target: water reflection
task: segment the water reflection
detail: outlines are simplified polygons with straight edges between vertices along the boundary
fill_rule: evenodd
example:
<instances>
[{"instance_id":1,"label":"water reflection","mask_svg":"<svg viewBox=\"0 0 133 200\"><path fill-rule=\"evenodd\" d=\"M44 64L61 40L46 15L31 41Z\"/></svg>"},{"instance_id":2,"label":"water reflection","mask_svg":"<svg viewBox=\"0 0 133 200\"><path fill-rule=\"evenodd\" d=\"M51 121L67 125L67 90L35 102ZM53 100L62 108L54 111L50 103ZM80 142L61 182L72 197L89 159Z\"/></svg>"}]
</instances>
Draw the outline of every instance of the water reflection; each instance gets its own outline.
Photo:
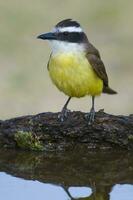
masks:
<instances>
[{"instance_id":1,"label":"water reflection","mask_svg":"<svg viewBox=\"0 0 133 200\"><path fill-rule=\"evenodd\" d=\"M93 200L133 200L133 158L131 153L123 152L88 152L83 149L75 149L75 150L62 153L42 153L20 152L8 150L1 150L0 153L0 199L5 200L17 200L19 195L19 199L33 199L60 200L72 200L76 199Z\"/></svg>"},{"instance_id":2,"label":"water reflection","mask_svg":"<svg viewBox=\"0 0 133 200\"><path fill-rule=\"evenodd\" d=\"M81 198L89 197L92 193L92 189L88 187L70 187L69 186L68 191L71 196L72 197L76 199Z\"/></svg>"},{"instance_id":3,"label":"water reflection","mask_svg":"<svg viewBox=\"0 0 133 200\"><path fill-rule=\"evenodd\" d=\"M125 184L122 185L118 184L114 186L110 194L110 200L133 200L133 185Z\"/></svg>"},{"instance_id":4,"label":"water reflection","mask_svg":"<svg viewBox=\"0 0 133 200\"><path fill-rule=\"evenodd\" d=\"M47 197L48 200L52 200L56 199L61 200L66 200L70 199L66 192L65 192L63 188L55 185L49 184L45 184L38 181L33 181L25 180L1 173L0 174L0 187L1 185L0 192L0 196L2 200L20 200L29 199L35 200L39 199L40 200L44 200L45 198L43 197Z\"/></svg>"},{"instance_id":5,"label":"water reflection","mask_svg":"<svg viewBox=\"0 0 133 200\"><path fill-rule=\"evenodd\" d=\"M45 198L43 197L47 197L48 200L66 200L77 199L90 196L92 192L91 188L87 187L70 187L67 191L64 187L51 184L42 183L38 181L25 180L23 179L14 177L3 172L0 172L0 196L2 200L9 200L7 199L14 200L18 200L29 199L35 200L37 199L41 200Z\"/></svg>"}]
</instances>

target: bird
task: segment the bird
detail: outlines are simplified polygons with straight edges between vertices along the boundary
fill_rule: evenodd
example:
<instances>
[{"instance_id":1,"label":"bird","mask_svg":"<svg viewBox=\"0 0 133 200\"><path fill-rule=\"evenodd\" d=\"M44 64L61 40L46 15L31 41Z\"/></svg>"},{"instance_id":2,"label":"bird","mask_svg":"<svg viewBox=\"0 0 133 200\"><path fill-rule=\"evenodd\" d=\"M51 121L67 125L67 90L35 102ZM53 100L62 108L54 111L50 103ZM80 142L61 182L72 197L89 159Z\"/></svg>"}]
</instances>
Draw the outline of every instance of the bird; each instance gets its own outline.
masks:
<instances>
[{"instance_id":1,"label":"bird","mask_svg":"<svg viewBox=\"0 0 133 200\"><path fill-rule=\"evenodd\" d=\"M91 96L92 100L92 104L89 114L88 112L85 116L89 125L95 121L95 109L94 105L96 96L100 96L102 93L111 94L117 94L117 92L109 87L108 76L104 64L102 60L99 52L90 42L86 34L78 21L70 19L66 19L57 23L54 27L51 32L41 34L36 37L39 39L48 40L52 50L50 54L49 60L47 66L52 81L56 86L59 90L68 96L68 98L60 113L58 117L62 123L66 118L67 120L69 110L67 108L68 104L73 96L78 98L86 96Z\"/></svg>"}]
</instances>

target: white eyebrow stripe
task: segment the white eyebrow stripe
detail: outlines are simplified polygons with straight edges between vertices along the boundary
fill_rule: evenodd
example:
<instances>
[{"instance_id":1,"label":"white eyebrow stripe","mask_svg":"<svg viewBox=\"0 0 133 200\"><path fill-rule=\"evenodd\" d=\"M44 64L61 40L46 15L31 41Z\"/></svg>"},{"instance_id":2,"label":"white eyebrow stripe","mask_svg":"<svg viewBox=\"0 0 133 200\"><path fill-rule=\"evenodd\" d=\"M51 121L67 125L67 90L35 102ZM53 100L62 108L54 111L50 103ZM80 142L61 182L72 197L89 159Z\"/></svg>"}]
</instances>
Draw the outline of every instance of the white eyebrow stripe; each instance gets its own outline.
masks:
<instances>
[{"instance_id":1,"label":"white eyebrow stripe","mask_svg":"<svg viewBox=\"0 0 133 200\"><path fill-rule=\"evenodd\" d=\"M74 27L62 27L60 28L59 26L58 31L61 32L83 32L82 28L81 27L77 27L73 26Z\"/></svg>"}]
</instances>

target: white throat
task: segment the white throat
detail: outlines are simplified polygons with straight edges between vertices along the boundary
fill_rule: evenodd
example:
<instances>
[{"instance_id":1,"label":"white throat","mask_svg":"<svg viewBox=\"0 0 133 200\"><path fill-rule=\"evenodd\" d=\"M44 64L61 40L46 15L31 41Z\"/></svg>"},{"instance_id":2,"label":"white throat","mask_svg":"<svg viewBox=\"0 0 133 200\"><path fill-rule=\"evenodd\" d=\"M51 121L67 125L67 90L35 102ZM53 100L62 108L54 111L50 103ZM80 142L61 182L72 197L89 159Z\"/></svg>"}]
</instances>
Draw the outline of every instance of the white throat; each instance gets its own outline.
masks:
<instances>
[{"instance_id":1,"label":"white throat","mask_svg":"<svg viewBox=\"0 0 133 200\"><path fill-rule=\"evenodd\" d=\"M81 43L80 44L76 43L67 42L55 40L50 40L49 42L52 49L52 54L55 55L53 54L63 53L67 53L71 52L69 53L74 52L72 53L76 52L75 53L77 52L82 53L85 51L85 45Z\"/></svg>"}]
</instances>

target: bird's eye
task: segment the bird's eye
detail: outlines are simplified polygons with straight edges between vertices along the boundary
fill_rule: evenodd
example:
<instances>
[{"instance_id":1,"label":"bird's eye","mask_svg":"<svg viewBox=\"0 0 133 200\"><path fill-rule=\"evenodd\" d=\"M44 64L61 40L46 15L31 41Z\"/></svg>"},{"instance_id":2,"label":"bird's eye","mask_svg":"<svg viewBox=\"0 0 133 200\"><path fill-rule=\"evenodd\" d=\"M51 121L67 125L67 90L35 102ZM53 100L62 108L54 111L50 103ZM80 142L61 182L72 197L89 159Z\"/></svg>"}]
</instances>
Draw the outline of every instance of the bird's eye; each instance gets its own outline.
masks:
<instances>
[{"instance_id":1,"label":"bird's eye","mask_svg":"<svg viewBox=\"0 0 133 200\"><path fill-rule=\"evenodd\" d=\"M69 33L65 31L66 32L63 32L64 37L65 36L68 36Z\"/></svg>"}]
</instances>

